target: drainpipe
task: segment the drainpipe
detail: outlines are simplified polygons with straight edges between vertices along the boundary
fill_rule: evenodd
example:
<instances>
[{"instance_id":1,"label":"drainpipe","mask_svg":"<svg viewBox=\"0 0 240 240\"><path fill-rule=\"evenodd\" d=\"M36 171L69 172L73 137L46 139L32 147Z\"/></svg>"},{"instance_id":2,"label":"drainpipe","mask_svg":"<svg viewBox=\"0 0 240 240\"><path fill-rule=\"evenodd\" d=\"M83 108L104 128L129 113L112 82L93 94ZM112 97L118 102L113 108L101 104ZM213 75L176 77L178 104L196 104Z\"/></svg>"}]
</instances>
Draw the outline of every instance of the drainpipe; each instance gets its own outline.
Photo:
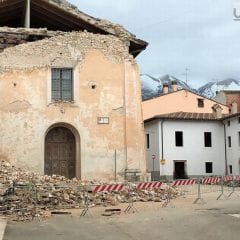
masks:
<instances>
[{"instance_id":1,"label":"drainpipe","mask_svg":"<svg viewBox=\"0 0 240 240\"><path fill-rule=\"evenodd\" d=\"M30 28L30 1L32 0L25 0L25 15L24 24L24 28Z\"/></svg>"},{"instance_id":2,"label":"drainpipe","mask_svg":"<svg viewBox=\"0 0 240 240\"><path fill-rule=\"evenodd\" d=\"M124 142L125 158L125 170L129 169L128 168L128 158L127 141L127 117L126 100L126 62L124 62L123 73L124 73L123 82L123 109L124 113L123 120L124 136Z\"/></svg>"},{"instance_id":3,"label":"drainpipe","mask_svg":"<svg viewBox=\"0 0 240 240\"><path fill-rule=\"evenodd\" d=\"M164 145L163 130L163 125L164 121L162 118L161 125L161 158L163 161L164 157ZM161 165L160 163L159 167ZM160 174L161 176L161 173Z\"/></svg>"},{"instance_id":4,"label":"drainpipe","mask_svg":"<svg viewBox=\"0 0 240 240\"><path fill-rule=\"evenodd\" d=\"M225 147L224 145L225 157L225 175L228 175L228 168L227 153L227 149L226 134L226 127L224 122L223 121L224 131L224 143Z\"/></svg>"}]
</instances>

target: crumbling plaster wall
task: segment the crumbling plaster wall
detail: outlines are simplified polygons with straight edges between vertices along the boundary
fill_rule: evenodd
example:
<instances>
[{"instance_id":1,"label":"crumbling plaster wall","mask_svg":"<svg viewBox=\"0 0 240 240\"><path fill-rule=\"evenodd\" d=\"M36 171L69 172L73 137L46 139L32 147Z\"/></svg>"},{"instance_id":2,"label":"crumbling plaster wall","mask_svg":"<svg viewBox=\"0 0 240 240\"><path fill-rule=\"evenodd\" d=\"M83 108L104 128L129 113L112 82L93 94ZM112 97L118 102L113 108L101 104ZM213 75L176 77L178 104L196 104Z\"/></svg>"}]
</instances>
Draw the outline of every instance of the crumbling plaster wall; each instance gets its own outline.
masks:
<instances>
[{"instance_id":1,"label":"crumbling plaster wall","mask_svg":"<svg viewBox=\"0 0 240 240\"><path fill-rule=\"evenodd\" d=\"M128 53L128 44L112 36L97 35L85 32L81 33L73 32L55 37L6 49L0 55L0 94L1 98L0 105L0 156L4 156L17 165L27 167L40 173L44 172L44 140L48 129L55 124L61 123L71 125L79 135L77 163L77 177L84 179L114 179L114 150L117 149L117 166L118 178L121 179L126 168L139 168L144 174L146 170L140 91L140 80L137 66L133 59ZM72 67L74 71L74 102L52 102L51 97L51 67ZM97 117L109 117L111 123L105 125L97 124ZM96 84L96 88L92 89L92 84Z\"/></svg>"}]
</instances>

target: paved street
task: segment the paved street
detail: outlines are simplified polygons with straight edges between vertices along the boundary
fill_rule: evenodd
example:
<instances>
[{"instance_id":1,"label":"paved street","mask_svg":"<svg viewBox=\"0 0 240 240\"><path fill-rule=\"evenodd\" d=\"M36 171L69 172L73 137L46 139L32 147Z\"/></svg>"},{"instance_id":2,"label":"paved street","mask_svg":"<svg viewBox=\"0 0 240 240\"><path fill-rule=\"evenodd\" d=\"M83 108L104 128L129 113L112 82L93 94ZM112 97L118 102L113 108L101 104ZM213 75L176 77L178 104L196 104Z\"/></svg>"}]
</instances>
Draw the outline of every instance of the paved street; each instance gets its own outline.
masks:
<instances>
[{"instance_id":1,"label":"paved street","mask_svg":"<svg viewBox=\"0 0 240 240\"><path fill-rule=\"evenodd\" d=\"M140 213L130 214L121 214L120 216L108 217L103 217L99 215L103 209L99 209L97 213L96 209L91 210L95 217L88 217L80 218L78 213L74 212L73 216L56 216L43 221L35 221L31 223L9 223L5 233L4 240L51 240L55 239L62 240L74 240L78 239L91 240L146 240L144 239L153 240L176 240L204 240L219 240L224 239L239 240L240 232L240 198L233 200L223 201L225 200L218 201L214 200L208 201L208 204L202 205L191 205L192 199L186 198L182 198L174 202L176 208L161 208L159 203L140 203L136 205Z\"/></svg>"}]
</instances>

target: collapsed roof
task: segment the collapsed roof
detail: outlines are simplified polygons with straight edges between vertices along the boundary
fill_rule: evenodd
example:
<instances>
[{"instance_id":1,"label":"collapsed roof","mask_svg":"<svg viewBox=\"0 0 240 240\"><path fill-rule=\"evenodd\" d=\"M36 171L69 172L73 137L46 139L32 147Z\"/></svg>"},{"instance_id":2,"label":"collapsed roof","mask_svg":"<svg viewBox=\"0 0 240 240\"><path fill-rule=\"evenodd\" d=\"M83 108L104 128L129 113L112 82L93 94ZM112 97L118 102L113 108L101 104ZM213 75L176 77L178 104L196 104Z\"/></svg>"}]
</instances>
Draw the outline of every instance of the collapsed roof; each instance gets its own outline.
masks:
<instances>
[{"instance_id":1,"label":"collapsed roof","mask_svg":"<svg viewBox=\"0 0 240 240\"><path fill-rule=\"evenodd\" d=\"M34 28L46 28L53 31L63 31L67 32L74 31L82 31L86 30L89 32L108 35L109 34L130 41L129 52L135 57L147 47L148 43L142 40L136 38L136 36L129 32L121 26L117 24L114 24L108 21L92 17L80 11L73 5L64 0L0 0L0 27L6 26L13 28L20 28L24 26L24 22L26 18L27 11L29 11L29 27Z\"/></svg>"}]
</instances>

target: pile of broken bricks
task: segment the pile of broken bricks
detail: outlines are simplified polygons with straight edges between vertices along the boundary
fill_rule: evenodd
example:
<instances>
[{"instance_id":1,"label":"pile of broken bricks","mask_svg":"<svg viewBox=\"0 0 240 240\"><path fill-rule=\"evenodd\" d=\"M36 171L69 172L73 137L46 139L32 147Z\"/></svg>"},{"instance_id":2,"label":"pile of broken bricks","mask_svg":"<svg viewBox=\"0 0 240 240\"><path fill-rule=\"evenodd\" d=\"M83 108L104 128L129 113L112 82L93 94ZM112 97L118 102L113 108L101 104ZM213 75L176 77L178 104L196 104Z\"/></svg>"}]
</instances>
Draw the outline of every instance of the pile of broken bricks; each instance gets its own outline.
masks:
<instances>
[{"instance_id":1,"label":"pile of broken bricks","mask_svg":"<svg viewBox=\"0 0 240 240\"><path fill-rule=\"evenodd\" d=\"M98 185L101 182L93 181L81 181L77 179L72 179L70 180L62 176L52 175L54 176L39 175L30 171L15 167L6 161L0 161L0 215L4 215L18 221L30 221L38 217L44 217L48 216L50 212L56 209L79 209L84 207L84 202L86 191L88 194L89 207L99 206L103 206L107 207L112 206L116 206L121 203L125 203L129 202L129 189L127 188L120 192L93 192L91 187ZM165 201L167 197L167 187L171 192L171 196L174 198L180 195L179 191L166 185L157 190L137 190L132 183L130 188L134 189L132 196L132 202L140 201L145 202L149 201L160 202Z\"/></svg>"}]
</instances>

